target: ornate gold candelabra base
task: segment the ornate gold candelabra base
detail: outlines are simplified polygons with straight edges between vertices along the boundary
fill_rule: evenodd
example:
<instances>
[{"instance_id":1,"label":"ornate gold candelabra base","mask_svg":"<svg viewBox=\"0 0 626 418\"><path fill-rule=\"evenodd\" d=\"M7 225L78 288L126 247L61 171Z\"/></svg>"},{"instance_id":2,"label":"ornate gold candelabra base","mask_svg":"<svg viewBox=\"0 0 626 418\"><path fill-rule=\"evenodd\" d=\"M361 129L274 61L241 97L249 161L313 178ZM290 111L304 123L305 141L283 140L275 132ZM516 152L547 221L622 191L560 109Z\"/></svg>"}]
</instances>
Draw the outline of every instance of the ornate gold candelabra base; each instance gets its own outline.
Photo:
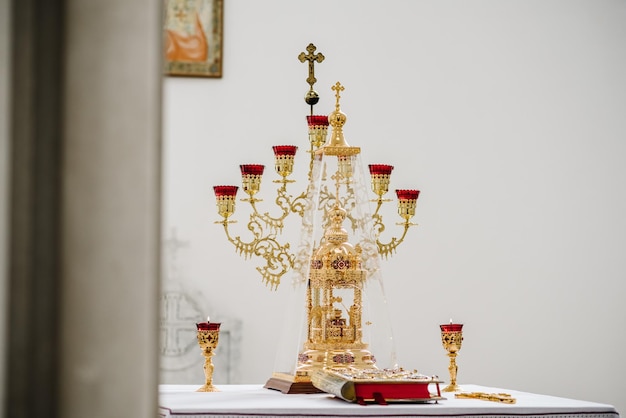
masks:
<instances>
[{"instance_id":1,"label":"ornate gold candelabra base","mask_svg":"<svg viewBox=\"0 0 626 418\"><path fill-rule=\"evenodd\" d=\"M212 360L213 355L218 343L219 337L219 323L197 323L198 330L197 333L198 342L202 350L202 353L205 358L204 366L203 366L205 377L205 384L196 391L198 392L220 392L213 384L213 377L214 367Z\"/></svg>"}]
</instances>

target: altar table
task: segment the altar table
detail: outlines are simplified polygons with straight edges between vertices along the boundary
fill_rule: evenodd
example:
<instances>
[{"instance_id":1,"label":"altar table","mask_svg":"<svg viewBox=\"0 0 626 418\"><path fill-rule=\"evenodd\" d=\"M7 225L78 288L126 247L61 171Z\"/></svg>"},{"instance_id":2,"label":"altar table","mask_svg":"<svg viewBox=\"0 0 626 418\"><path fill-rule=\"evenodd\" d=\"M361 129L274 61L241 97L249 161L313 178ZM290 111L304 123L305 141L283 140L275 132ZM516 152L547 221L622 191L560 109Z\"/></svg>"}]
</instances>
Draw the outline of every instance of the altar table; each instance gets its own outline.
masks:
<instances>
[{"instance_id":1,"label":"altar table","mask_svg":"<svg viewBox=\"0 0 626 418\"><path fill-rule=\"evenodd\" d=\"M516 404L507 404L475 399L456 399L453 393L441 393L447 399L432 403L421 404L411 403L391 403L387 405L370 404L363 406L345 401L328 394L283 394L277 391L266 389L259 385L216 385L220 392L206 393L194 391L201 385L161 385L159 392L159 417L207 418L212 417L228 418L291 417L320 417L327 418L342 417L390 417L399 418L406 417L447 418L460 417L483 418L506 417L543 418L619 418L618 412L611 405L467 384L460 387L467 392L510 393L516 400Z\"/></svg>"}]
</instances>

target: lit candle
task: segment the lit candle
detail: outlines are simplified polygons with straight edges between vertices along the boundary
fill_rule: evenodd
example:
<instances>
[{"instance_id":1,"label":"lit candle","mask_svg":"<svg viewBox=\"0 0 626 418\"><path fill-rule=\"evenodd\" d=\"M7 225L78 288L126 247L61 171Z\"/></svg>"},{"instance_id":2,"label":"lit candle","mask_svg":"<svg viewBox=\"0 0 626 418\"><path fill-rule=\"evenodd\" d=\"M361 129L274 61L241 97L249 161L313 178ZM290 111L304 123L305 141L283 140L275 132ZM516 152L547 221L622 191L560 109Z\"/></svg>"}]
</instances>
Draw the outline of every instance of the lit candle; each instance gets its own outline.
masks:
<instances>
[{"instance_id":1,"label":"lit candle","mask_svg":"<svg viewBox=\"0 0 626 418\"><path fill-rule=\"evenodd\" d=\"M442 332L461 332L464 324L460 324L454 323L453 322L451 318L449 324L444 324L440 325L440 328Z\"/></svg>"},{"instance_id":2,"label":"lit candle","mask_svg":"<svg viewBox=\"0 0 626 418\"><path fill-rule=\"evenodd\" d=\"M221 323L217 323L215 322L211 323L210 321L210 317L207 317L207 321L206 322L202 322L196 323L197 329L199 331L204 331L215 330L215 331L219 330Z\"/></svg>"},{"instance_id":3,"label":"lit candle","mask_svg":"<svg viewBox=\"0 0 626 418\"><path fill-rule=\"evenodd\" d=\"M200 323L196 323L197 329L201 331L205 331L209 330L210 322L198 322Z\"/></svg>"}]
</instances>

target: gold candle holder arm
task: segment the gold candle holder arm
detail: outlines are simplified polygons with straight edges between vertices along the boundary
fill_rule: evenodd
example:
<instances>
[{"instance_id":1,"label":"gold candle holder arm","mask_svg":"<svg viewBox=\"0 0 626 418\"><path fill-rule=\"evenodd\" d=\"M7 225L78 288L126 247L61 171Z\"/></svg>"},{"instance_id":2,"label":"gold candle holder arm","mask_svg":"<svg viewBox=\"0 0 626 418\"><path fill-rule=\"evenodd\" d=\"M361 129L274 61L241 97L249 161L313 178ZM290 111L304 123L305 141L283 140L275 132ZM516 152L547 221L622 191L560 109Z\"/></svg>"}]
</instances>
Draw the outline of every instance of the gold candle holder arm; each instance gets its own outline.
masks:
<instances>
[{"instance_id":1,"label":"gold candle holder arm","mask_svg":"<svg viewBox=\"0 0 626 418\"><path fill-rule=\"evenodd\" d=\"M287 184L295 181L287 178L292 174L294 165L294 158L297 150L297 146L289 145L277 145L273 147L275 164L274 162L275 171L279 174L281 178L273 182L282 184L277 191L277 195L275 202L281 212L278 216L273 216L268 212L261 213L258 209L256 203L262 201L253 197L258 192L260 188L261 177L264 166L258 165L241 165L243 188L251 197L244 200L249 202L254 216L268 227L273 234L281 233L284 226L284 221L287 216L292 213L296 213L303 217L304 213L306 201L306 193L302 193L294 199L287 191Z\"/></svg>"},{"instance_id":2,"label":"gold candle holder arm","mask_svg":"<svg viewBox=\"0 0 626 418\"><path fill-rule=\"evenodd\" d=\"M379 213L383 203L391 200L382 198L389 190L390 180L391 174L394 168L392 165L382 164L371 164L368 166L371 179L371 184L372 190L378 197L373 201L377 204L372 218L374 222L373 228L379 253L383 257L387 258L394 253L399 245L404 241L409 227L413 225L409 220L415 215L415 205L419 191L396 190L399 199L398 206L399 215L404 219L404 222L399 224L403 226L403 231L400 238L393 237L389 242L385 243L381 242L379 238L385 228L382 215Z\"/></svg>"},{"instance_id":3,"label":"gold candle holder arm","mask_svg":"<svg viewBox=\"0 0 626 418\"><path fill-rule=\"evenodd\" d=\"M306 205L306 193L303 193L294 199L287 191L286 187L284 185L278 189L275 201L276 205L282 212L277 216L272 216L268 211L261 213L258 209L256 203L261 200L255 199L246 199L245 201L249 202L252 212L252 216L260 221L273 233L281 233L284 226L285 219L292 213L297 213L300 217L304 216L304 212Z\"/></svg>"},{"instance_id":4,"label":"gold candle holder arm","mask_svg":"<svg viewBox=\"0 0 626 418\"><path fill-rule=\"evenodd\" d=\"M256 205L256 201L249 200L252 212L251 217L258 219L261 222L273 233L281 233L284 226L284 219L286 218L290 211L288 207L286 208L279 203L279 197L276 202L278 206L282 209L282 214L277 217L272 217L268 212L260 213Z\"/></svg>"},{"instance_id":5,"label":"gold candle holder arm","mask_svg":"<svg viewBox=\"0 0 626 418\"><path fill-rule=\"evenodd\" d=\"M396 190L398 201L398 214L405 220L397 225L403 226L403 231L400 238L393 237L389 243L382 243L378 238L385 228L382 220L382 216L377 212L382 204L382 194L379 194L379 204L374 215L374 227L377 234L377 245L381 256L386 257L394 253L399 245L403 242L410 227L416 225L410 222L415 213L416 205L419 194L419 190Z\"/></svg>"},{"instance_id":6,"label":"gold candle holder arm","mask_svg":"<svg viewBox=\"0 0 626 418\"><path fill-rule=\"evenodd\" d=\"M292 201L290 199L286 199L284 202L289 209L290 213L296 213L303 218L305 210L307 206L307 192L303 192L297 197ZM277 199L277 204L280 206L282 204L278 202L280 195Z\"/></svg>"},{"instance_id":7,"label":"gold candle holder arm","mask_svg":"<svg viewBox=\"0 0 626 418\"><path fill-rule=\"evenodd\" d=\"M379 234L383 232L385 228L382 222L382 218L378 214L374 219L374 226L377 236L376 243L378 247L379 254L383 257L387 258L391 255L396 252L397 248L404 240L410 227L416 225L407 221L397 225L402 225L404 226L402 235L398 238L392 237L390 241L386 243L382 243L378 238Z\"/></svg>"},{"instance_id":8,"label":"gold candle holder arm","mask_svg":"<svg viewBox=\"0 0 626 418\"><path fill-rule=\"evenodd\" d=\"M229 231L229 221L226 219L220 222L223 226L228 241L234 246L237 253L247 259L253 256L261 257L266 261L266 265L256 268L261 274L264 283L274 290L279 286L281 277L293 267L295 256L289 252L290 248L289 243L281 244L272 233L264 237L261 224L251 214L251 219L248 225L248 229L253 233L253 238L250 242L245 242L241 240L240 236L232 237Z\"/></svg>"},{"instance_id":9,"label":"gold candle holder arm","mask_svg":"<svg viewBox=\"0 0 626 418\"><path fill-rule=\"evenodd\" d=\"M261 214L257 207L257 202L263 201L255 197L256 193L260 192L260 188L265 166L258 164L240 164L242 180L242 188L249 197L241 200L244 202L249 202L253 217L261 221L274 233L281 232L284 225L283 221L289 212L288 209L283 208L283 213L277 217L270 216L268 212ZM284 173L283 180L283 186L278 190L286 195L286 176L290 173Z\"/></svg>"},{"instance_id":10,"label":"gold candle holder arm","mask_svg":"<svg viewBox=\"0 0 626 418\"><path fill-rule=\"evenodd\" d=\"M276 205L283 210L283 214L278 218L272 218L266 213L270 220L282 221L291 213L296 213L302 217L307 206L307 202L308 188L294 199L291 195L287 193L287 184L295 181L289 180L288 176L292 174L294 166L294 158L298 147L291 145L278 145L273 147L275 159L275 170L282 178L273 182L282 183L277 192ZM314 154L315 150L321 146L322 142L319 141L320 135L310 135L310 159L308 175L309 180L311 179L315 155ZM325 119L327 124L327 117L315 116L311 116L312 120L311 123L322 123ZM322 122L315 122L321 118Z\"/></svg>"},{"instance_id":11,"label":"gold candle holder arm","mask_svg":"<svg viewBox=\"0 0 626 418\"><path fill-rule=\"evenodd\" d=\"M269 286L271 290L276 290L280 282L281 277L294 267L295 255L289 252L290 247L289 243L282 245L272 238L264 238L258 242L255 251L255 255L263 257L267 262L264 266L255 268L261 275L264 283Z\"/></svg>"}]
</instances>

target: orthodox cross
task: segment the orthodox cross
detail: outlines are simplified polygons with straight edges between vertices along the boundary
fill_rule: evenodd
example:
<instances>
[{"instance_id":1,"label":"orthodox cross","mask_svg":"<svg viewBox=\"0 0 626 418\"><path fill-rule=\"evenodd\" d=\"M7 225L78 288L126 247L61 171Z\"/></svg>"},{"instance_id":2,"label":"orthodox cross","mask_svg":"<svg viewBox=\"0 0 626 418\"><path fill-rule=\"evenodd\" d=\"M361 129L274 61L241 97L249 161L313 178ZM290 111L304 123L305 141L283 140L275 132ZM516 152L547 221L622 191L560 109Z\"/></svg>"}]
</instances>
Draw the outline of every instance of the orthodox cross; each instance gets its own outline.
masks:
<instances>
[{"instance_id":1,"label":"orthodox cross","mask_svg":"<svg viewBox=\"0 0 626 418\"><path fill-rule=\"evenodd\" d=\"M314 83L317 81L314 75L314 63L316 62L321 63L325 58L323 54L321 53L314 54L316 47L314 44L310 43L307 47L308 54L301 52L297 58L303 63L308 60L308 70L309 68L308 77L306 80L312 91Z\"/></svg>"},{"instance_id":2,"label":"orthodox cross","mask_svg":"<svg viewBox=\"0 0 626 418\"><path fill-rule=\"evenodd\" d=\"M338 112L340 108L339 102L340 100L340 94L345 88L339 83L341 82L338 82L333 86L331 88L334 92L335 90L336 103L335 108Z\"/></svg>"},{"instance_id":3,"label":"orthodox cross","mask_svg":"<svg viewBox=\"0 0 626 418\"><path fill-rule=\"evenodd\" d=\"M193 324L198 321L201 316L200 310L190 296L181 292L176 291L163 294L162 299L161 313L162 313L161 327L164 337L161 348L161 354L167 356L181 356L195 345L196 328Z\"/></svg>"},{"instance_id":4,"label":"orthodox cross","mask_svg":"<svg viewBox=\"0 0 626 418\"><path fill-rule=\"evenodd\" d=\"M166 262L167 268L168 279L173 280L178 279L178 262L177 257L179 250L188 247L188 241L183 241L178 238L176 228L172 228L171 232L170 237L166 239L164 245L164 249L167 254Z\"/></svg>"}]
</instances>

